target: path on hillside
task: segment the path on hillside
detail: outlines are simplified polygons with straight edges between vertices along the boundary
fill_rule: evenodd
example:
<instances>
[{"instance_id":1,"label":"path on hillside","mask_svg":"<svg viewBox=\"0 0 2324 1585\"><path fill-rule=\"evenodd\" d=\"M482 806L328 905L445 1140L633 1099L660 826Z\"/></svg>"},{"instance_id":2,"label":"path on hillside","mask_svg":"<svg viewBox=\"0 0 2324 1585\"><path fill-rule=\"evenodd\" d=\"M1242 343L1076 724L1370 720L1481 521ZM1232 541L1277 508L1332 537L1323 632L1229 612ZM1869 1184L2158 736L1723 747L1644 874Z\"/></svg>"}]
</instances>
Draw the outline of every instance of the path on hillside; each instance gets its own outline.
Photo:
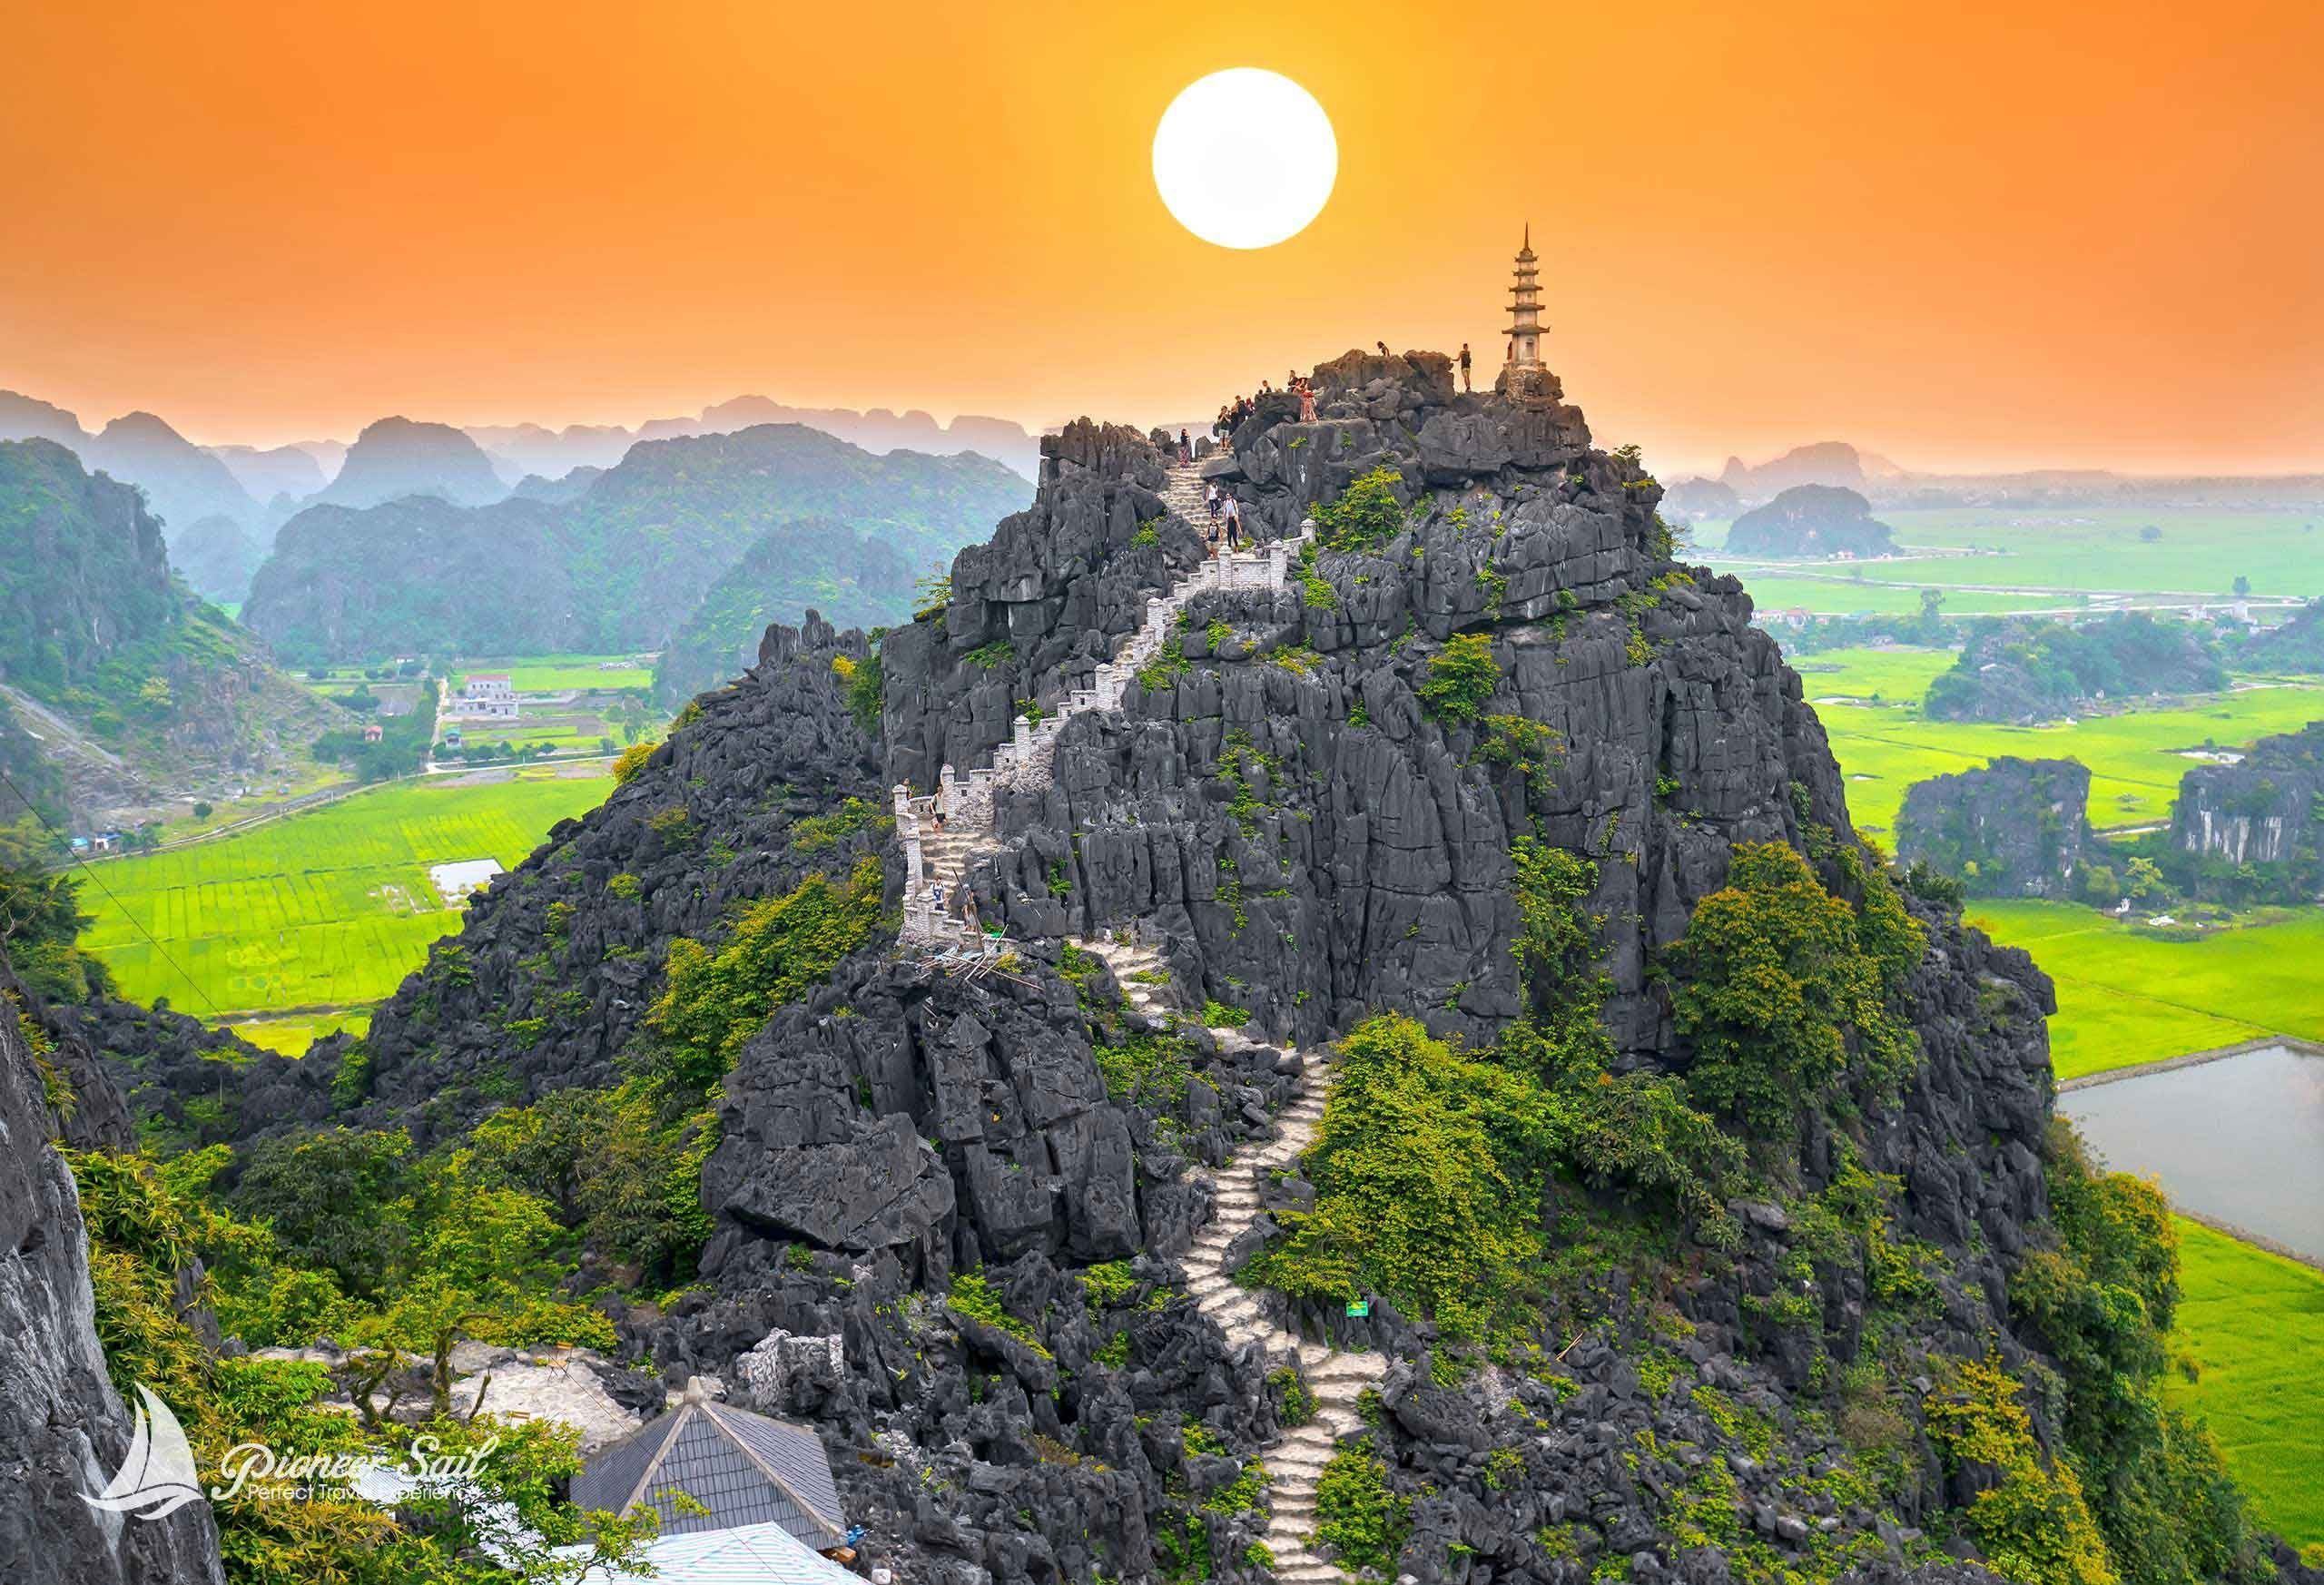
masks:
<instances>
[{"instance_id":1,"label":"path on hillside","mask_svg":"<svg viewBox=\"0 0 2324 1585\"><path fill-rule=\"evenodd\" d=\"M1001 787L1045 788L1051 779L1055 745L1067 722L1088 711L1118 709L1131 677L1164 647L1188 600L1206 590L1285 587L1292 546L1313 537L1312 524L1304 527L1300 541L1210 557L1171 583L1164 595L1149 597L1144 624L1118 645L1112 660L1099 665L1090 686L1072 690L1058 709L1036 722L1022 714L1015 721L1013 737L997 747L991 763L960 776L947 764L940 788L917 797L901 784L893 792L899 837L908 855L903 943L912 947L980 948L949 909L963 893L968 870L976 854L999 847L994 826L994 793ZM1199 462L1167 468L1162 497L1167 515L1201 537L1207 532Z\"/></svg>"},{"instance_id":2,"label":"path on hillside","mask_svg":"<svg viewBox=\"0 0 2324 1585\"><path fill-rule=\"evenodd\" d=\"M1266 1320L1256 1295L1238 1284L1225 1267L1227 1252L1260 1213L1260 1186L1268 1174L1291 1166L1310 1147L1323 1115L1330 1084L1330 1068L1311 1057L1304 1065L1301 1092L1275 1118L1275 1137L1246 1148L1214 1174L1215 1213L1182 1260L1189 1290L1200 1310L1220 1326L1232 1347L1258 1343L1273 1362L1295 1366L1314 1402L1313 1415L1261 1454L1268 1476L1270 1521L1265 1540L1279 1585L1337 1585L1348 1577L1314 1549L1317 1484L1341 1438L1361 1431L1360 1395L1384 1376L1389 1361L1381 1353L1336 1349L1327 1344L1307 1342ZM1179 1016L1169 1004L1167 966L1154 948L1093 940L1086 947L1107 961L1135 1011L1159 1021ZM1210 1032L1225 1045L1249 1044L1236 1030L1213 1028Z\"/></svg>"},{"instance_id":3,"label":"path on hillside","mask_svg":"<svg viewBox=\"0 0 2324 1585\"><path fill-rule=\"evenodd\" d=\"M1262 1176L1290 1166L1310 1146L1324 1111L1331 1077L1326 1065L1308 1058L1299 1094L1277 1117L1275 1137L1247 1148L1213 1176L1215 1213L1183 1258L1189 1293L1235 1347L1258 1343L1274 1368L1295 1367L1314 1402L1313 1413L1261 1455L1270 1478L1268 1545L1279 1585L1341 1585L1348 1577L1313 1549L1318 1482L1341 1438L1363 1429L1359 1396L1386 1372L1385 1355L1307 1342L1266 1320L1256 1295L1238 1285L1225 1268L1227 1252L1259 1214ZM1037 724L1019 716L1011 741L998 747L991 764L959 778L949 765L935 792L915 796L902 785L893 789L899 837L906 850L908 874L903 947L952 960L992 953L933 898L958 899L977 855L998 849L993 797L999 787L1044 787L1051 778L1056 742L1067 721L1088 711L1118 709L1132 675L1164 648L1189 599L1206 589L1287 587L1290 555L1315 533L1309 522L1297 541L1208 559L1147 601L1146 620L1098 669L1090 687L1072 690L1061 708ZM1107 961L1133 1011L1157 1023L1180 1019L1163 956L1152 947L1093 939L1085 946ZM1167 515L1204 537L1208 526L1198 463L1167 468L1162 497ZM1213 1037L1231 1048L1251 1043L1235 1029L1212 1029Z\"/></svg>"}]
</instances>

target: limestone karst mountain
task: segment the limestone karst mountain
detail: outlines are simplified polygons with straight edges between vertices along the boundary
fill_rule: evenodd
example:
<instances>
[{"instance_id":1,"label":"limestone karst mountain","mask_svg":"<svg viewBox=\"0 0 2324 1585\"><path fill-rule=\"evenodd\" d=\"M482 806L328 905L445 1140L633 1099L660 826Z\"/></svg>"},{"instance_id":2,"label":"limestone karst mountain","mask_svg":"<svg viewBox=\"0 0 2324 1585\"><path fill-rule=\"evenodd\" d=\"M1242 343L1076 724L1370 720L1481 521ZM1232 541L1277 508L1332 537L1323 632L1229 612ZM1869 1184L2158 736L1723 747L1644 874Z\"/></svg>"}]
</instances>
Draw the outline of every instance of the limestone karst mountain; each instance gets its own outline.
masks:
<instances>
[{"instance_id":1,"label":"limestone karst mountain","mask_svg":"<svg viewBox=\"0 0 2324 1585\"><path fill-rule=\"evenodd\" d=\"M2057 719L2086 705L2136 697L2214 692L2230 685L2211 630L2198 624L2153 617L2142 612L2129 612L2082 625L2046 618L1985 619L1974 625L1961 655L1930 685L1923 708L1932 719L2033 723Z\"/></svg>"},{"instance_id":2,"label":"limestone karst mountain","mask_svg":"<svg viewBox=\"0 0 2324 1585\"><path fill-rule=\"evenodd\" d=\"M390 417L373 421L361 431L330 483L304 504L362 508L413 496L435 497L461 506L478 506L502 498L508 490L480 448L463 432L448 425Z\"/></svg>"},{"instance_id":3,"label":"limestone karst mountain","mask_svg":"<svg viewBox=\"0 0 2324 1585\"><path fill-rule=\"evenodd\" d=\"M1035 499L952 559L948 585L876 642L815 618L770 628L748 673L703 694L606 800L488 888L369 1026L293 1061L147 1060L141 1108L179 1107L205 1141L286 1144L318 1129L406 1130L425 1148L496 1135L540 1142L557 1194L616 1164L571 1125L654 1106L669 1172L612 1222L559 1205L591 1291L633 1356L819 1432L866 1560L911 1580L1415 1580L1900 1583L2319 1577L2243 1526L2206 1439L2155 1405L2170 1268L2160 1198L2093 1170L2053 1125L2045 977L1901 880L1857 838L1821 726L1736 580L1676 564L1656 485L1541 377L1524 400L1459 394L1444 357L1349 355L1316 369L1317 418L1265 399L1219 453L1182 468L1137 430L1081 420L1046 440ZM1200 537L1205 482L1237 498L1261 552L1222 565ZM134 1068L126 1028L102 1043Z\"/></svg>"},{"instance_id":4,"label":"limestone karst mountain","mask_svg":"<svg viewBox=\"0 0 2324 1585\"><path fill-rule=\"evenodd\" d=\"M18 727L39 737L43 753L67 784L66 803L82 816L115 817L223 788L290 765L336 712L283 676L251 637L174 582L161 524L135 488L88 469L62 444L34 440L0 443L0 695L10 698Z\"/></svg>"},{"instance_id":5,"label":"limestone karst mountain","mask_svg":"<svg viewBox=\"0 0 2324 1585\"><path fill-rule=\"evenodd\" d=\"M1029 479L1039 465L1036 440L1018 423L962 414L945 425L926 412L797 408L753 395L706 406L698 416L650 420L634 429L616 425L576 425L556 431L536 424L469 427L467 432L498 460L512 480L528 473L554 479L578 467L613 468L636 441L733 432L770 423L799 423L879 454L901 449L942 456L971 451L1000 462Z\"/></svg>"},{"instance_id":6,"label":"limestone karst mountain","mask_svg":"<svg viewBox=\"0 0 2324 1585\"><path fill-rule=\"evenodd\" d=\"M1964 879L1972 896L2071 898L2076 894L2080 871L2094 843L2088 814L2091 772L2077 761L2001 756L1981 767L1917 781L1907 789L1896 832L1898 858L1908 862L1925 860L1945 873Z\"/></svg>"},{"instance_id":7,"label":"limestone karst mountain","mask_svg":"<svg viewBox=\"0 0 2324 1585\"><path fill-rule=\"evenodd\" d=\"M813 608L847 625L869 628L886 625L907 613L917 571L905 550L878 533L860 534L844 522L827 517L775 525L762 535L711 585L682 627L669 638L655 666L655 694L671 709L746 670L754 663L766 628Z\"/></svg>"},{"instance_id":8,"label":"limestone karst mountain","mask_svg":"<svg viewBox=\"0 0 2324 1585\"><path fill-rule=\"evenodd\" d=\"M367 659L418 651L487 655L658 648L680 628L712 586L763 535L783 525L836 521L847 527L831 534L799 527L758 593L789 615L873 586L877 568L901 566L904 583L881 582L880 600L845 607L868 620L897 620L909 613L910 582L1025 498L1025 481L1001 465L976 457L879 456L795 424L640 444L576 495L537 489L476 509L411 497L361 510L313 507L283 526L271 556L255 576L242 618L291 661Z\"/></svg>"},{"instance_id":9,"label":"limestone karst mountain","mask_svg":"<svg viewBox=\"0 0 2324 1585\"><path fill-rule=\"evenodd\" d=\"M1859 489L1868 478L1865 461L1855 447L1844 441L1823 441L1797 447L1757 467L1730 456L1718 478L1750 504L1768 500L1801 484Z\"/></svg>"},{"instance_id":10,"label":"limestone karst mountain","mask_svg":"<svg viewBox=\"0 0 2324 1585\"><path fill-rule=\"evenodd\" d=\"M271 505L280 497L297 501L323 491L337 468L337 458L329 472L312 450L295 444L264 448L243 445L222 445L208 448L255 501Z\"/></svg>"},{"instance_id":11,"label":"limestone karst mountain","mask_svg":"<svg viewBox=\"0 0 2324 1585\"><path fill-rule=\"evenodd\" d=\"M1737 556L1814 557L1847 556L1860 558L1893 555L1896 547L1888 526L1871 517L1869 502L1854 489L1807 483L1788 487L1766 503L1743 513L1732 522L1725 546L1726 553Z\"/></svg>"},{"instance_id":12,"label":"limestone karst mountain","mask_svg":"<svg viewBox=\"0 0 2324 1585\"><path fill-rule=\"evenodd\" d=\"M86 465L143 488L153 509L172 534L204 517L222 515L241 522L255 521L260 509L222 462L187 439L154 414L138 412L113 419L80 451Z\"/></svg>"},{"instance_id":13,"label":"limestone karst mountain","mask_svg":"<svg viewBox=\"0 0 2324 1585\"><path fill-rule=\"evenodd\" d=\"M103 1512L84 1501L108 1472L122 1467L132 1446L133 1417L110 1380L93 1303L88 1240L74 1177L53 1139L79 1149L129 1147L133 1138L128 1114L86 1048L68 1040L60 1050L23 1010L26 993L0 955L0 994L9 1016L0 1018L0 1229L11 1255L0 1265L0 1313L9 1323L0 1350L0 1444L7 1447L6 1502L0 1504L0 1552L11 1579L87 1585L212 1585L222 1580L218 1537L208 1501L202 1497L157 1518ZM61 1114L54 1105L60 1095L73 1099Z\"/></svg>"}]
</instances>

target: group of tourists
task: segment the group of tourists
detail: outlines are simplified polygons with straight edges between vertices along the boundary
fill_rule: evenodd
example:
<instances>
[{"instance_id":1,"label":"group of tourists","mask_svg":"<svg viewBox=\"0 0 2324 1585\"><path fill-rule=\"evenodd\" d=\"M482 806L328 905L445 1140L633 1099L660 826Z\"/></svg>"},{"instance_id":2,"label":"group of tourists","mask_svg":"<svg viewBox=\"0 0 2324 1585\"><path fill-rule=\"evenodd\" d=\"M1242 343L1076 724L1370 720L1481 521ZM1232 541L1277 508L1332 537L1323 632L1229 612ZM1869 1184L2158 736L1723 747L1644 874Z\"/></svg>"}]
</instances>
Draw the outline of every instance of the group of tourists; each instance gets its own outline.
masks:
<instances>
[{"instance_id":1,"label":"group of tourists","mask_svg":"<svg viewBox=\"0 0 2324 1585\"><path fill-rule=\"evenodd\" d=\"M1238 396L1231 402L1222 406L1210 433L1222 442L1254 414L1262 401L1275 395L1287 395L1297 400L1299 422L1314 422L1316 418L1316 397L1312 379L1293 370L1287 372L1285 385L1278 389L1264 379L1260 382L1256 397ZM1181 432L1182 460L1191 460L1191 452L1185 432Z\"/></svg>"}]
</instances>

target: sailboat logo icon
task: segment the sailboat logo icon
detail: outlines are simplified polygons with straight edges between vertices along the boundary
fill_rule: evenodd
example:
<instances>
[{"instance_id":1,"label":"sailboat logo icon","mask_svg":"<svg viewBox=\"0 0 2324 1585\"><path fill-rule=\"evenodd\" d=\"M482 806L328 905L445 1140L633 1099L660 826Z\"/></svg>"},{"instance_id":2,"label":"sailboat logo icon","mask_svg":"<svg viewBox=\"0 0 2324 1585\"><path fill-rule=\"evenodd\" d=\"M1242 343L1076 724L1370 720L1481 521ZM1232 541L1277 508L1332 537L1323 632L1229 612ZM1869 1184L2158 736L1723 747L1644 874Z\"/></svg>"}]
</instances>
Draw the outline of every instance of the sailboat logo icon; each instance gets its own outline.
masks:
<instances>
[{"instance_id":1,"label":"sailboat logo icon","mask_svg":"<svg viewBox=\"0 0 2324 1585\"><path fill-rule=\"evenodd\" d=\"M116 1513L133 1513L145 1520L159 1520L202 1497L198 1470L184 1431L169 1407L140 1382L136 1389L142 1403L137 1409L132 1444L121 1468L100 1494L83 1498L94 1507Z\"/></svg>"}]
</instances>

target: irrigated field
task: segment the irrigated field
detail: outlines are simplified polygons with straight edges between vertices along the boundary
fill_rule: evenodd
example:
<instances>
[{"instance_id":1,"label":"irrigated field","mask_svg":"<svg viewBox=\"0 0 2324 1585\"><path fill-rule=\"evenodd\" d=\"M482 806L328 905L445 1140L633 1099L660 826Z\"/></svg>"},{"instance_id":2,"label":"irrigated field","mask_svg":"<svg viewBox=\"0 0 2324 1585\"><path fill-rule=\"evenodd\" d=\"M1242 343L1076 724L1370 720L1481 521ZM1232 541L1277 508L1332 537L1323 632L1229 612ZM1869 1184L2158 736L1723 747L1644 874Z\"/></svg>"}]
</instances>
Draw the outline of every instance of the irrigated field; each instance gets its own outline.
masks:
<instances>
[{"instance_id":1,"label":"irrigated field","mask_svg":"<svg viewBox=\"0 0 2324 1585\"><path fill-rule=\"evenodd\" d=\"M124 995L142 1002L165 996L178 1009L201 1016L297 1009L340 1009L368 1004L387 995L423 959L429 942L457 928L459 913L443 906L428 877L430 864L491 857L511 869L542 841L552 824L601 802L613 783L602 773L566 777L545 769L404 783L364 793L218 842L101 864L84 891L84 904L96 918L84 940L112 967ZM137 929L157 939L167 959Z\"/></svg>"},{"instance_id":2,"label":"irrigated field","mask_svg":"<svg viewBox=\"0 0 2324 1585\"><path fill-rule=\"evenodd\" d=\"M2182 752L2210 746L2240 748L2260 736L2296 731L2324 714L2324 686L2311 682L2248 683L2233 691L2032 727L1925 720L1918 708L1928 681L1951 663L1945 651L1850 649L1805 655L1796 662L1807 695L1816 705L1848 786L1851 816L1859 827L1888 838L1907 788L1916 781L1979 766L2004 755L2077 759L2093 771L2089 817L2100 831L2167 822L2181 776L2197 763Z\"/></svg>"},{"instance_id":3,"label":"irrigated field","mask_svg":"<svg viewBox=\"0 0 2324 1585\"><path fill-rule=\"evenodd\" d=\"M1974 901L1968 917L1999 941L2025 948L2056 985L2060 1010L2050 1020L2053 1064L2062 1078L2213 1048L2275 1032L2324 1043L2324 911L2307 911L2182 941L2158 939L2085 907L2067 903Z\"/></svg>"},{"instance_id":4,"label":"irrigated field","mask_svg":"<svg viewBox=\"0 0 2324 1585\"><path fill-rule=\"evenodd\" d=\"M2106 591L2215 602L2230 597L2236 576L2247 577L2255 596L2314 597L2324 590L2324 515L2282 511L2186 513L2138 507L2035 510L1974 508L1876 511L1902 547L1997 550L2004 554L1908 557L1856 565L1815 562L1777 572L1722 566L1738 572L1763 610L1797 605L1830 614L1917 609L1917 586L1945 587L1948 615L1967 615L2005 608L1992 603L2013 597L1968 589L2053 591L2024 606L2067 606L2082 596ZM1728 525L1714 521L1696 526L1694 538L1715 564ZM1802 578L1807 570L1832 576Z\"/></svg>"},{"instance_id":5,"label":"irrigated field","mask_svg":"<svg viewBox=\"0 0 2324 1585\"><path fill-rule=\"evenodd\" d=\"M2182 1219L2180 1223L2182 1294L2171 1338L2174 1353L2193 1363L2195 1380L2176 1370L2164 1373L2167 1400L2207 1420L2257 1517L2297 1545L2324 1542L2324 1418L2317 1410L2318 1362L2324 1359L2324 1275Z\"/></svg>"},{"instance_id":6,"label":"irrigated field","mask_svg":"<svg viewBox=\"0 0 2324 1585\"><path fill-rule=\"evenodd\" d=\"M651 657L640 665L635 655L560 655L531 657L507 662L475 660L460 662L453 669L452 689L457 693L468 671L505 672L509 675L512 688L519 694L596 690L645 689L651 686L653 675Z\"/></svg>"},{"instance_id":7,"label":"irrigated field","mask_svg":"<svg viewBox=\"0 0 2324 1585\"><path fill-rule=\"evenodd\" d=\"M352 1011L295 1015L233 1022L228 1026L233 1033L251 1044L288 1056L302 1056L315 1040L340 1031L359 1036L369 1029L369 1011L359 1009Z\"/></svg>"}]
</instances>

